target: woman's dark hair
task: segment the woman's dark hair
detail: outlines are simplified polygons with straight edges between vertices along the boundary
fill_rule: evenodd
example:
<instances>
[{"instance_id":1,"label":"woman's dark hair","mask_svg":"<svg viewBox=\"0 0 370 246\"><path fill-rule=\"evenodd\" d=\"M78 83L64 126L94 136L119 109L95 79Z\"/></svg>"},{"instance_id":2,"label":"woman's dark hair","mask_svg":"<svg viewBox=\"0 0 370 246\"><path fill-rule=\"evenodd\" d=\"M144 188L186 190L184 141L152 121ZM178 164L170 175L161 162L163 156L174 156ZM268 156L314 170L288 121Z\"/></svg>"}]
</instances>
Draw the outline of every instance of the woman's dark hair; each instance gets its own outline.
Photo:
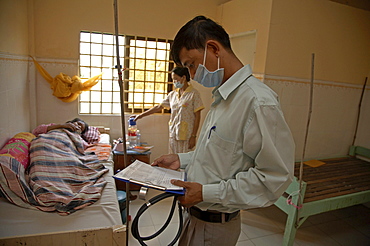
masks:
<instances>
[{"instance_id":1,"label":"woman's dark hair","mask_svg":"<svg viewBox=\"0 0 370 246\"><path fill-rule=\"evenodd\" d=\"M184 46L187 50L196 49L200 49L204 50L206 41L211 39L215 40L219 42L223 45L225 49L231 50L231 46L229 36L222 26L218 24L212 20L204 16L197 16L185 24L178 32L174 40L171 50L171 54L172 58L177 65L181 65L179 57L180 52Z\"/></svg>"},{"instance_id":2,"label":"woman's dark hair","mask_svg":"<svg viewBox=\"0 0 370 246\"><path fill-rule=\"evenodd\" d=\"M176 67L172 70L172 72L181 77L185 75L186 77L186 81L189 82L190 80L190 76L188 68L184 67L178 67L180 66Z\"/></svg>"},{"instance_id":3,"label":"woman's dark hair","mask_svg":"<svg viewBox=\"0 0 370 246\"><path fill-rule=\"evenodd\" d=\"M71 123L78 122L79 121L84 123L85 127L83 131L80 133L83 134L87 131L89 126L86 122L79 118L74 118L73 120L69 121L67 121L67 123Z\"/></svg>"}]
</instances>

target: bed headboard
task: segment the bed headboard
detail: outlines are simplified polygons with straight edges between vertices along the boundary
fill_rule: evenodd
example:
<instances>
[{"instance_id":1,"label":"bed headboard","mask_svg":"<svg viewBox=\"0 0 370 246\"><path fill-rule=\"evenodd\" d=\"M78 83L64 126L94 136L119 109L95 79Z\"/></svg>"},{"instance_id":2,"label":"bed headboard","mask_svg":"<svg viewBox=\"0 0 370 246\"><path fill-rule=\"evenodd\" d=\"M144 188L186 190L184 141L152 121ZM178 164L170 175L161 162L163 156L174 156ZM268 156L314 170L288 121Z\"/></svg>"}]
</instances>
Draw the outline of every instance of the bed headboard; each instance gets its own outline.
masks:
<instances>
[{"instance_id":1,"label":"bed headboard","mask_svg":"<svg viewBox=\"0 0 370 246\"><path fill-rule=\"evenodd\" d=\"M370 159L370 150L366 148L359 146L351 146L350 148L349 155L352 156L359 156L366 157L364 158Z\"/></svg>"},{"instance_id":2,"label":"bed headboard","mask_svg":"<svg viewBox=\"0 0 370 246\"><path fill-rule=\"evenodd\" d=\"M110 128L107 128L103 126L93 126L97 128L98 128L98 129L101 134L105 133L106 134L110 134Z\"/></svg>"}]
</instances>

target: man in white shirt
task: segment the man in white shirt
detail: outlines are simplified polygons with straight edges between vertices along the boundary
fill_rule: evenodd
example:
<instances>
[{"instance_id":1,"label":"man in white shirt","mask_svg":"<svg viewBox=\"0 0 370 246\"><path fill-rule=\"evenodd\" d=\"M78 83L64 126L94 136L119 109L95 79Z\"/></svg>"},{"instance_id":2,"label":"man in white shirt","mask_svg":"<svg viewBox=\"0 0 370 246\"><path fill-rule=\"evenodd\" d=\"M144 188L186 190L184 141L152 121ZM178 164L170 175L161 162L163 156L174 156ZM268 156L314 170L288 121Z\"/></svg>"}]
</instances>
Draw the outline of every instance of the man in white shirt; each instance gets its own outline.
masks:
<instances>
[{"instance_id":1,"label":"man in white shirt","mask_svg":"<svg viewBox=\"0 0 370 246\"><path fill-rule=\"evenodd\" d=\"M194 151L187 153L175 155L164 155L155 160L152 165L175 169L184 168L187 173L187 182L173 180L173 184L186 188L186 194L178 199L188 212L179 245L235 245L239 237L241 225L239 210L268 206L273 204L282 194L291 182L293 178L294 155L295 147L291 133L286 123L276 95L272 90L253 76L249 65L244 66L232 51L228 34L222 27L213 21L203 16L198 16L183 26L176 35L171 52L176 64L188 67L191 75L196 81L207 87L216 87L213 91L214 101L204 122Z\"/></svg>"}]
</instances>

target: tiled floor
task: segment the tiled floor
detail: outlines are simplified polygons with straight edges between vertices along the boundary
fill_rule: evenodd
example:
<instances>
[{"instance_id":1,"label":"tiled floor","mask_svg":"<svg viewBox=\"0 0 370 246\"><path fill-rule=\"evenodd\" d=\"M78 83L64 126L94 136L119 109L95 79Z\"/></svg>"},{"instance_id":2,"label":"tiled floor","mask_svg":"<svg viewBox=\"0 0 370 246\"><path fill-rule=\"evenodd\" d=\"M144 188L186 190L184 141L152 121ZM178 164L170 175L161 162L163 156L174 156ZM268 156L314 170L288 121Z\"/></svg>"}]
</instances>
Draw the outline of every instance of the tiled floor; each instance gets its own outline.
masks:
<instances>
[{"instance_id":1,"label":"tiled floor","mask_svg":"<svg viewBox=\"0 0 370 246\"><path fill-rule=\"evenodd\" d=\"M299 246L370 246L370 208L363 205L359 205L309 217L298 230L294 245ZM272 206L267 208L262 208L246 211L242 211L242 231L237 246L277 246L282 245L283 236L287 215L276 207ZM171 206L172 198L162 201L152 206L140 217L139 226L141 235L146 236L151 235L161 227L168 215ZM146 242L150 246L166 246L172 240L178 229L178 213L176 211L171 223L165 231L156 238ZM130 214L134 217L137 211L144 202L143 200L137 199L130 203ZM130 246L141 245L130 234L129 243ZM148 196L150 198L159 193L150 189Z\"/></svg>"}]
</instances>

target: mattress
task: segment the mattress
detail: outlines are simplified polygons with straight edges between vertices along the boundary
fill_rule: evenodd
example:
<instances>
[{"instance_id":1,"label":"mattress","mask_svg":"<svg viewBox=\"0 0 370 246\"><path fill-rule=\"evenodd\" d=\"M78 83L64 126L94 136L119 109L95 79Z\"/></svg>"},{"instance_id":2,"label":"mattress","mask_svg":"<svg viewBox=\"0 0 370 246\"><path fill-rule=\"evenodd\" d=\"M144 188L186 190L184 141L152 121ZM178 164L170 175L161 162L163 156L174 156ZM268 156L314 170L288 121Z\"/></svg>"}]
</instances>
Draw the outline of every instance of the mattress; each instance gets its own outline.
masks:
<instances>
[{"instance_id":1,"label":"mattress","mask_svg":"<svg viewBox=\"0 0 370 246\"><path fill-rule=\"evenodd\" d=\"M108 181L103 191L101 198L95 203L76 212L66 216L62 216L55 213L51 213L22 208L10 203L4 198L0 198L0 238L36 234L51 233L67 231L81 230L108 227L122 224L116 192L115 182L112 176L113 174L113 162L111 157L106 161L101 161L109 170L104 177Z\"/></svg>"}]
</instances>

